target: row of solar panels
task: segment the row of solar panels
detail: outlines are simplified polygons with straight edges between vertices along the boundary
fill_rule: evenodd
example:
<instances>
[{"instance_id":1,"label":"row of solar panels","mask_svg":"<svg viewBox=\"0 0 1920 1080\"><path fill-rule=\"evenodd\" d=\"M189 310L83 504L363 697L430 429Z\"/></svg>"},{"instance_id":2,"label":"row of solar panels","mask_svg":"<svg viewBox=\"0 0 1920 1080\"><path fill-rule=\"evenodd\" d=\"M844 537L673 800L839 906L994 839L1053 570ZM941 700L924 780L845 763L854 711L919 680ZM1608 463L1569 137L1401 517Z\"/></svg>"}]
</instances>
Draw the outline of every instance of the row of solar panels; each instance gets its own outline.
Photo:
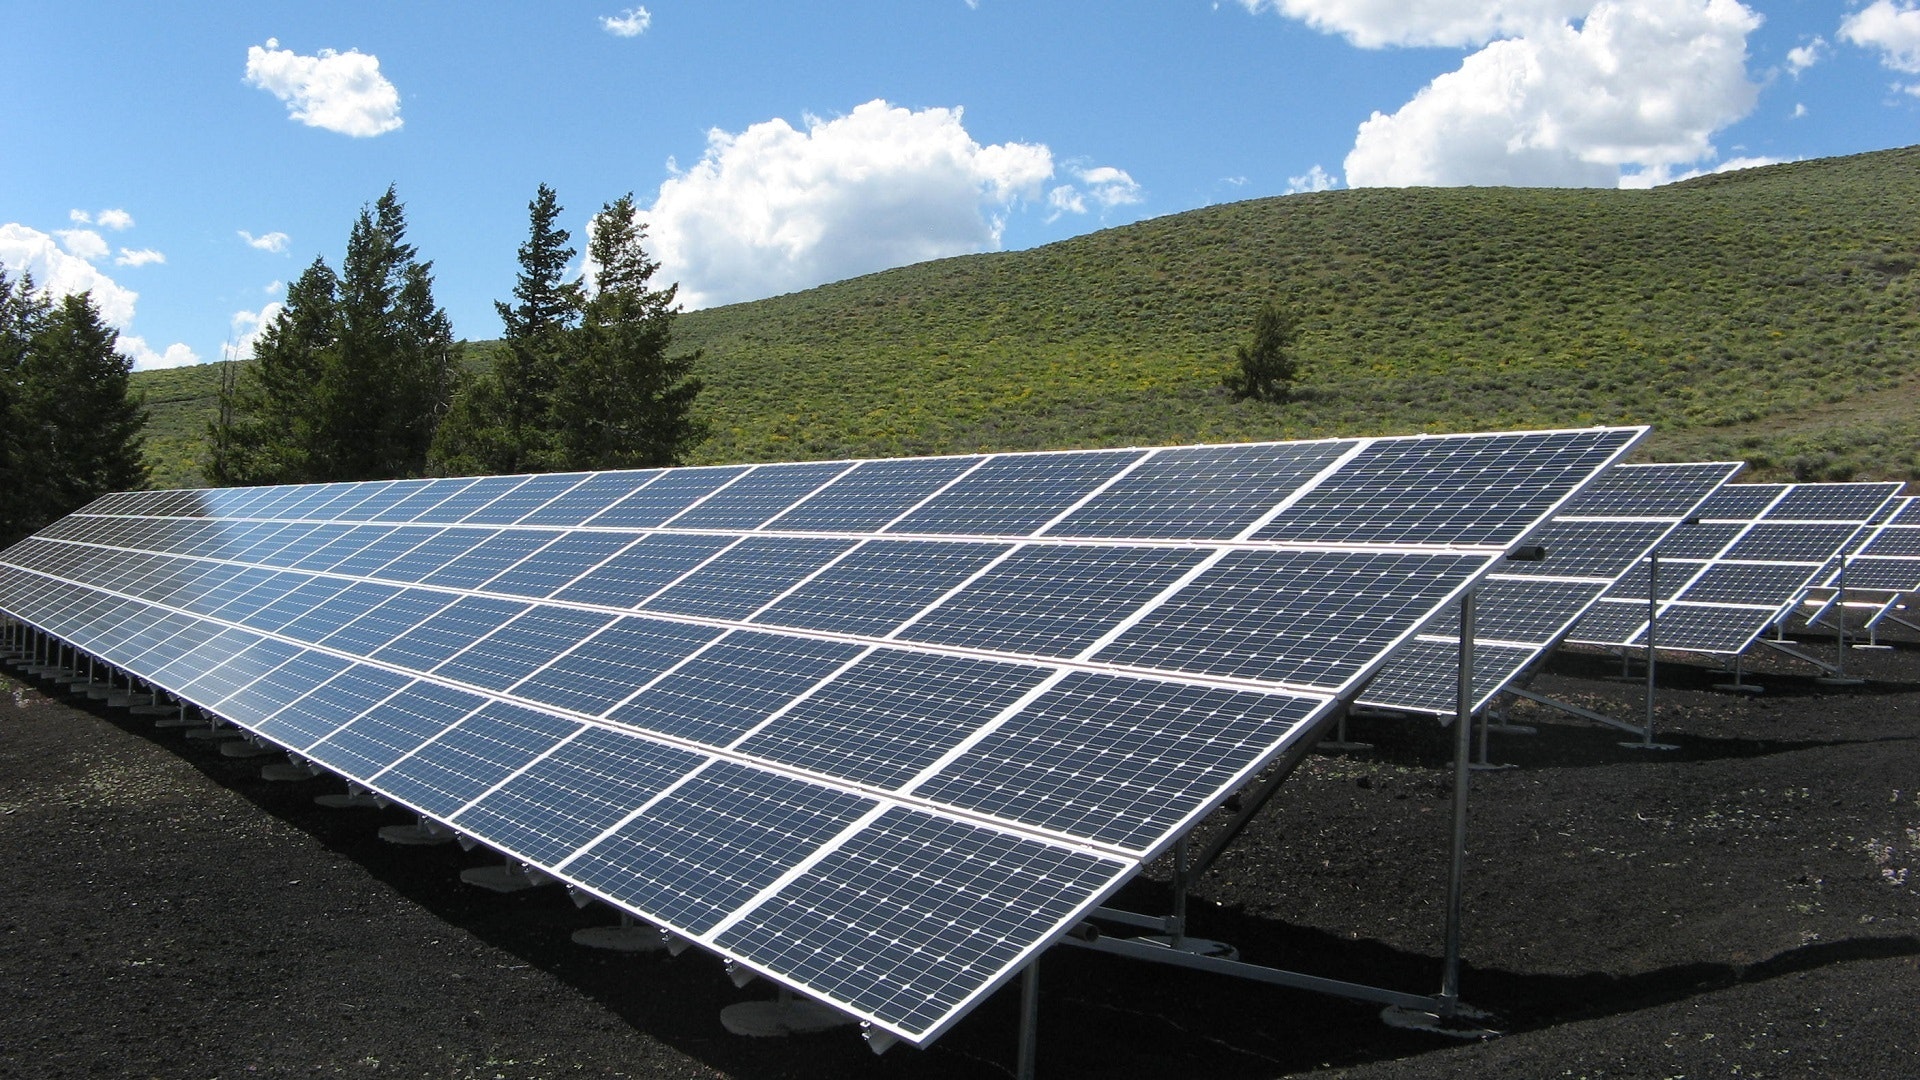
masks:
<instances>
[{"instance_id":1,"label":"row of solar panels","mask_svg":"<svg viewBox=\"0 0 1920 1080\"><path fill-rule=\"evenodd\" d=\"M915 1043L929 1041L1255 772L1351 700L1450 713L1456 646L1446 613L1469 587L1483 596L1477 667L1488 695L1559 640L1602 594L1630 595L1633 567L1688 515L1710 517L1736 465L1613 467L1644 430L1602 430L1206 447L114 495L0 555L0 609L478 840ZM1823 485L1775 492L1765 520L1820 530L1868 496ZM1731 566L1757 553L1745 528L1712 553ZM1553 549L1542 564L1499 561L1529 539Z\"/></svg>"},{"instance_id":2,"label":"row of solar panels","mask_svg":"<svg viewBox=\"0 0 1920 1080\"><path fill-rule=\"evenodd\" d=\"M1043 454L111 496L0 555L0 609L329 769L714 951L918 1044L933 1038L1263 766L1327 718L1402 644L1644 436L1644 428Z\"/></svg>"}]
</instances>

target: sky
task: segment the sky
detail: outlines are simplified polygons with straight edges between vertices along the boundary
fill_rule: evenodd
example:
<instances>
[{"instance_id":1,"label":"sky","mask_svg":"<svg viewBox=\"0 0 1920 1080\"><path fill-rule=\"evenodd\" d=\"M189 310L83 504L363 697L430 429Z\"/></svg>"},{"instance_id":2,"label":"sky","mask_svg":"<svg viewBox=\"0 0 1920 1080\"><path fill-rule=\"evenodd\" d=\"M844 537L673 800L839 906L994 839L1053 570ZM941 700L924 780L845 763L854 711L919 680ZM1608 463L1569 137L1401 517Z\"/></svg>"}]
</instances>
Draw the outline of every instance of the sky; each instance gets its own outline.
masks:
<instances>
[{"instance_id":1,"label":"sky","mask_svg":"<svg viewBox=\"0 0 1920 1080\"><path fill-rule=\"evenodd\" d=\"M138 369L245 356L293 278L319 257L337 268L355 216L392 185L406 207L410 240L433 267L436 297L464 339L499 337L494 300L510 299L530 201L542 182L555 188L579 250L601 205L632 192L661 272L687 309L757 299L930 258L1037 246L1111 226L1231 201L1345 187L1486 185L1644 187L1723 169L1871 151L1920 143L1920 0L845 0L751 4L732 0L371 2L0 3L0 161L0 266L57 294L88 290Z\"/></svg>"}]
</instances>

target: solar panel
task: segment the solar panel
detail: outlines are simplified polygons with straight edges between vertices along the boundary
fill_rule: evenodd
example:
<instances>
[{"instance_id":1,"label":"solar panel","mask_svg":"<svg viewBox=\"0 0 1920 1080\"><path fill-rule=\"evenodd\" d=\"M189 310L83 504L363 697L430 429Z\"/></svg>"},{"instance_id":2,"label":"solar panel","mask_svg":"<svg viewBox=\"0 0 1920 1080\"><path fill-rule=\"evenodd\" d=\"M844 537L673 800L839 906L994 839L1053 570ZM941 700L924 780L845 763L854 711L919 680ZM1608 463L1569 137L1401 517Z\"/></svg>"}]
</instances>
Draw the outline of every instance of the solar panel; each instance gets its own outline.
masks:
<instances>
[{"instance_id":1,"label":"solar panel","mask_svg":"<svg viewBox=\"0 0 1920 1080\"><path fill-rule=\"evenodd\" d=\"M1476 605L1473 707L1477 711L1530 669L1610 590L1642 567L1647 553L1659 544L1664 549L1701 525L1681 526L1681 522L1703 508L1743 466L1736 462L1628 465L1614 468L1578 496L1531 539L1548 551L1540 562L1504 562L1479 588ZM1458 616L1450 610L1409 646L1393 656L1359 698L1364 705L1452 718L1458 709ZM1644 603L1630 629L1636 631L1646 623ZM1633 610L1611 612L1626 621L1635 618Z\"/></svg>"},{"instance_id":2,"label":"solar panel","mask_svg":"<svg viewBox=\"0 0 1920 1080\"><path fill-rule=\"evenodd\" d=\"M1832 574L1842 553L1859 545L1873 523L1887 516L1900 483L1726 485L1699 509L1704 525L1687 527L1661 548L1658 620L1654 638L1659 647L1721 655L1739 655L1796 603L1807 588ZM1646 565L1621 578L1568 635L1571 641L1622 648L1646 642L1649 596Z\"/></svg>"},{"instance_id":3,"label":"solar panel","mask_svg":"<svg viewBox=\"0 0 1920 1080\"><path fill-rule=\"evenodd\" d=\"M1270 761L1310 733L1525 538L1630 450L1644 428L1045 453L111 496L0 554L0 608L459 832L918 1045L933 1039Z\"/></svg>"}]
</instances>

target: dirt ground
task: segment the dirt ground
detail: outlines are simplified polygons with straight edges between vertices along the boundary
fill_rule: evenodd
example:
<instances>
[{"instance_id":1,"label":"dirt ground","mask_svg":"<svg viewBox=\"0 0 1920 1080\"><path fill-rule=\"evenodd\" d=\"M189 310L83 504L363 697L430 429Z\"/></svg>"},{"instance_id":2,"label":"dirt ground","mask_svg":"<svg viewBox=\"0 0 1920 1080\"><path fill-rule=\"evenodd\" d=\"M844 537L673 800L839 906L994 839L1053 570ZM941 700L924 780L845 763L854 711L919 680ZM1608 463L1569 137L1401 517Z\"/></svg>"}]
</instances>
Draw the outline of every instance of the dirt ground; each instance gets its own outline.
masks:
<instances>
[{"instance_id":1,"label":"dirt ground","mask_svg":"<svg viewBox=\"0 0 1920 1080\"><path fill-rule=\"evenodd\" d=\"M1716 670L1678 656L1663 664L1657 725L1674 750L1625 749L1621 733L1530 704L1512 713L1539 733L1493 737L1491 758L1517 767L1474 775L1462 997L1497 1016L1505 1036L1468 1043L1383 1026L1376 1006L1058 948L1041 965L1040 1077L1272 1077L1320 1071L1342 1078L1920 1077L1920 638L1848 659L1867 685L1831 688L1787 658L1753 657L1757 696L1715 690ZM375 828L409 820L397 811L320 809L312 800L338 784L264 782L259 766L18 674L0 690L0 1077L329 1075L456 1078L539 1077L939 1078L1012 1075L1018 1026L1018 983L989 1000L930 1048L873 1055L850 1029L777 1041L740 1038L722 1030L722 1006L772 996L765 983L737 989L710 955L612 956L571 944L570 931L613 921L607 910L578 909L555 887L502 897L459 882L458 870L486 863L484 853L387 845ZM1449 736L1430 722L1355 719L1350 734L1375 750L1311 757L1194 892L1192 932L1234 943L1247 960L1424 994L1439 988L1450 792ZM1534 689L1621 717L1643 714L1640 686L1609 681L1617 660L1577 653L1556 659ZM1121 900L1156 914L1168 903L1163 874L1131 885Z\"/></svg>"}]
</instances>

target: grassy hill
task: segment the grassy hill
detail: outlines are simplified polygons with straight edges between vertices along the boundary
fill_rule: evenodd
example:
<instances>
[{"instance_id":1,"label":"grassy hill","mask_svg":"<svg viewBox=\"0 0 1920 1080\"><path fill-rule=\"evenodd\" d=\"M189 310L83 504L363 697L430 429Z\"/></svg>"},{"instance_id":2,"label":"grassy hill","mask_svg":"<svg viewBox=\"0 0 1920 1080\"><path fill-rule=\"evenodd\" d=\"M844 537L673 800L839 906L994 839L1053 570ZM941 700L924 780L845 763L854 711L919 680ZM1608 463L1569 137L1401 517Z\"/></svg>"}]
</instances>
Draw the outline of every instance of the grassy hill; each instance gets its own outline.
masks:
<instances>
[{"instance_id":1,"label":"grassy hill","mask_svg":"<svg viewBox=\"0 0 1920 1080\"><path fill-rule=\"evenodd\" d=\"M1920 479L1920 147L1721 174L1649 191L1522 189L1347 190L1249 201L1177 214L1029 250L938 260L770 299L690 313L679 322L682 343L703 349L704 407L714 431L696 461L743 461L1642 422L1657 425L1648 455L1658 459L1740 457L1761 477ZM1230 402L1220 384L1234 346L1246 340L1261 303L1272 298L1296 305L1304 317L1299 400L1282 406ZM149 442L158 482L186 483L218 377L211 368L140 374L155 415Z\"/></svg>"}]
</instances>

